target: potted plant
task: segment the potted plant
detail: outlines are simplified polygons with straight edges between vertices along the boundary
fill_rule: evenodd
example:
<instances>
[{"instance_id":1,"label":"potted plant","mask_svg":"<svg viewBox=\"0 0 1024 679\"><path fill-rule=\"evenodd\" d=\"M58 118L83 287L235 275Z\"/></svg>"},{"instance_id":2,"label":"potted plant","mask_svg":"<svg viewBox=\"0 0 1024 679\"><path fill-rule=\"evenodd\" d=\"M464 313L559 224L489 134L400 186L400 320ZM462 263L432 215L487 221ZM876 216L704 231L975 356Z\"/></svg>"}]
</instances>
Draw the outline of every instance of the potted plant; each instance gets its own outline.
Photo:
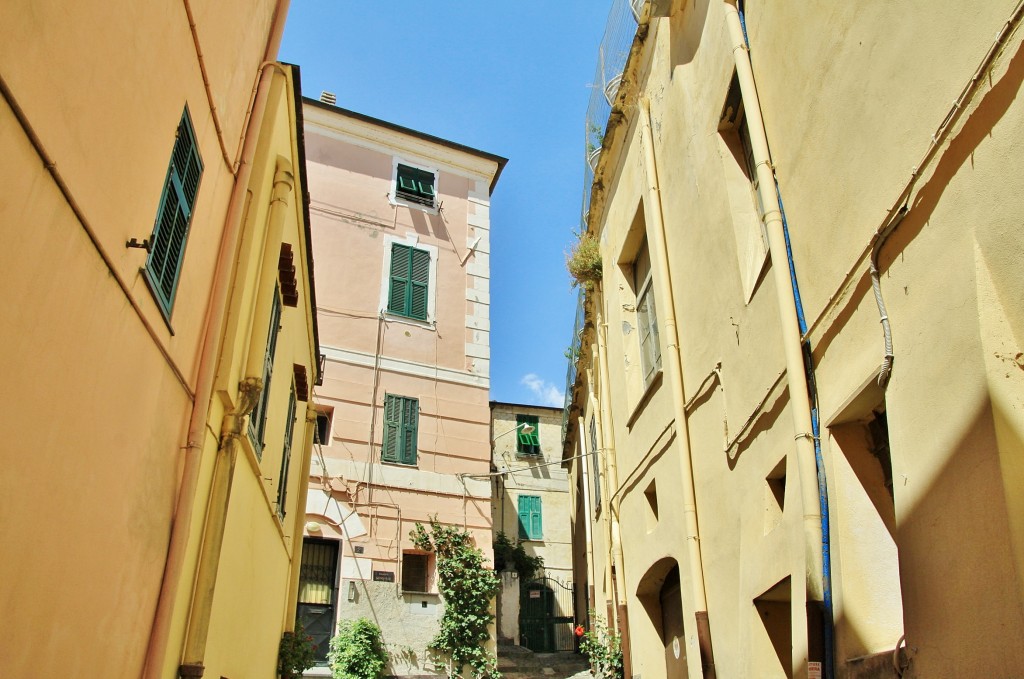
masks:
<instances>
[{"instance_id":1,"label":"potted plant","mask_svg":"<svg viewBox=\"0 0 1024 679\"><path fill-rule=\"evenodd\" d=\"M296 679L301 676L305 670L311 668L315 663L314 646L312 637L307 634L301 622L297 622L294 631L287 631L283 633L279 646L278 671L281 679Z\"/></svg>"}]
</instances>

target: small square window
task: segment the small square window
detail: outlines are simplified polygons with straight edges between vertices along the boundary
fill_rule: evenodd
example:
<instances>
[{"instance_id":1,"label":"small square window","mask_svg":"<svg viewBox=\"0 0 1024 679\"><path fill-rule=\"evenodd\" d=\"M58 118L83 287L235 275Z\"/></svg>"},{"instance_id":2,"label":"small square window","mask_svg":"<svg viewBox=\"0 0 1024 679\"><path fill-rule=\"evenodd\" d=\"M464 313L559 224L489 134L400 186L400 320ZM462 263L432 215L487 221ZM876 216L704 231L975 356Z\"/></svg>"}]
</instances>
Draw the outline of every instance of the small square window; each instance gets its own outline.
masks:
<instances>
[{"instance_id":1,"label":"small square window","mask_svg":"<svg viewBox=\"0 0 1024 679\"><path fill-rule=\"evenodd\" d=\"M327 446L331 445L331 437L333 414L333 409L326 408L317 411L316 418L316 443L322 446Z\"/></svg>"},{"instance_id":2,"label":"small square window","mask_svg":"<svg viewBox=\"0 0 1024 679\"><path fill-rule=\"evenodd\" d=\"M395 197L431 208L435 206L435 176L433 172L398 163L396 172Z\"/></svg>"},{"instance_id":3,"label":"small square window","mask_svg":"<svg viewBox=\"0 0 1024 679\"><path fill-rule=\"evenodd\" d=\"M402 556L402 591L407 592L429 592L429 554L406 552Z\"/></svg>"}]
</instances>

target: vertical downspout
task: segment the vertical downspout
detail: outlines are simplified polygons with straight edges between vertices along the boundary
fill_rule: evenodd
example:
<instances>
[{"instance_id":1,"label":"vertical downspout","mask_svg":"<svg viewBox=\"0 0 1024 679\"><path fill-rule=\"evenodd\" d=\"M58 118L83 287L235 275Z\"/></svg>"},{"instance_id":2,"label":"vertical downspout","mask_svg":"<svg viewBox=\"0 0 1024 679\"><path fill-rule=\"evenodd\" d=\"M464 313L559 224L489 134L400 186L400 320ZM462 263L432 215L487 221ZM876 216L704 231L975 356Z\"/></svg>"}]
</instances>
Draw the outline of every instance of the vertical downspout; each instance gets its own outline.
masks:
<instances>
[{"instance_id":1,"label":"vertical downspout","mask_svg":"<svg viewBox=\"0 0 1024 679\"><path fill-rule=\"evenodd\" d=\"M601 444L595 454L599 473L596 481L605 486L602 497L609 498L610 481L606 455L601 455L604 442L603 436L602 417L599 404L594 391L594 370L597 366L592 351L591 358L591 367L587 367L588 401L594 414L597 433L597 439ZM615 594L614 579L612 574L614 561L609 558L604 570L606 614L609 627L612 627L617 615L617 598ZM602 518L605 547L611 556L613 551L612 544L612 528L610 502L606 499L607 506L602 509ZM605 462L603 470L601 464Z\"/></svg>"},{"instance_id":2,"label":"vertical downspout","mask_svg":"<svg viewBox=\"0 0 1024 679\"><path fill-rule=\"evenodd\" d=\"M584 523L584 531L586 543L587 577L588 590L585 594L587 601L587 611L592 610L595 604L594 597L594 569L592 529L591 523L592 517L592 504L590 494L589 463L586 446L586 431L584 427L584 419L581 415L578 419L578 438L580 453L576 461L580 466L583 483ZM589 615L585 626L589 627Z\"/></svg>"},{"instance_id":3,"label":"vertical downspout","mask_svg":"<svg viewBox=\"0 0 1024 679\"><path fill-rule=\"evenodd\" d=\"M801 340L801 321L797 306L799 298L795 287L795 276L789 267L783 268L782 262L790 262L787 235L778 194L743 26L736 6L729 0L724 0L723 6L731 41L757 175L759 198L765 209L764 220L772 259L786 367L788 390L795 434L796 465L799 471L805 542L805 576L809 638L816 606L822 607L823 648L814 649L808 643L808 661L825 661L827 675L831 677L831 592L826 593L828 556L826 539L827 499L824 495L824 478L821 467L816 410L812 413L810 364L805 365L805 347Z\"/></svg>"},{"instance_id":4,"label":"vertical downspout","mask_svg":"<svg viewBox=\"0 0 1024 679\"><path fill-rule=\"evenodd\" d=\"M301 556L304 534L304 521L293 522L293 527L290 573L287 605L283 612L283 630L293 632L298 596L298 588L301 566ZM303 460L297 482L295 511L304 517L309 485L309 476L316 430L317 412L308 400L304 419L306 424L303 445ZM289 475L290 480L295 478Z\"/></svg>"},{"instance_id":5,"label":"vertical downspout","mask_svg":"<svg viewBox=\"0 0 1024 679\"><path fill-rule=\"evenodd\" d=\"M224 535L230 503L231 489L238 452L238 441L243 435L244 417L250 413L261 391L269 387L252 375L262 375L265 354L258 349L267 345L272 330L266 321L270 318L273 292L277 277L277 262L290 195L295 185L291 165L286 159L279 159L270 204L264 249L256 291L255 320L244 379L240 387L241 394L239 410L225 416L220 446L218 450L200 553L196 582L188 618L188 625L180 675L201 678Z\"/></svg>"},{"instance_id":6,"label":"vertical downspout","mask_svg":"<svg viewBox=\"0 0 1024 679\"><path fill-rule=\"evenodd\" d=\"M171 526L164 571L155 609L142 675L144 679L159 679L169 641L171 619L181 580L199 477L200 461L215 376L215 369L221 346L229 284L240 235L243 212L259 130L263 117L271 79L265 66L276 57L282 38L290 0L278 0L271 23L261 69L258 73L250 116L240 138L239 163L225 216L223 232L203 326L202 345L197 366L196 389L186 437L181 477Z\"/></svg>"},{"instance_id":7,"label":"vertical downspout","mask_svg":"<svg viewBox=\"0 0 1024 679\"><path fill-rule=\"evenodd\" d=\"M649 100L643 99L640 103L640 120L647 184L647 213L653 223L649 233L653 237L652 264L656 271L657 297L664 303L659 306L659 319L665 339L665 354L669 389L672 396L678 456L680 461L681 483L680 490L683 502L687 560L690 569L698 639L703 675L707 679L717 677L709 622L695 493L695 486L685 407L685 396L673 290L666 243L666 236L651 124Z\"/></svg>"},{"instance_id":8,"label":"vertical downspout","mask_svg":"<svg viewBox=\"0 0 1024 679\"><path fill-rule=\"evenodd\" d=\"M632 676L632 662L628 618L628 607L625 586L626 580L619 517L620 495L613 421L611 413L611 401L606 342L606 327L601 310L603 306L603 294L599 291L595 305L595 331L597 338L597 357L600 415L598 422L600 431L598 439L602 444L609 462L609 497L608 502L612 525L612 555L618 584L617 611L625 676Z\"/></svg>"}]
</instances>

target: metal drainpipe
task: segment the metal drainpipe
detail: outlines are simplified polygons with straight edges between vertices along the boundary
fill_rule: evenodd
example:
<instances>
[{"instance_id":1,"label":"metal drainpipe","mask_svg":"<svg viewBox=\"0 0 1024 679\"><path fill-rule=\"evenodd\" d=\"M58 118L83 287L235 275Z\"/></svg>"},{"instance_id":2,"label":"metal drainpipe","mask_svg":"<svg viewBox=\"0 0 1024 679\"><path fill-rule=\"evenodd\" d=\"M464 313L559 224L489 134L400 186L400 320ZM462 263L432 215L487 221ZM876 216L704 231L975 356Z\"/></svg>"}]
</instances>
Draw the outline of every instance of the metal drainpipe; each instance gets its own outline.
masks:
<instances>
[{"instance_id":1,"label":"metal drainpipe","mask_svg":"<svg viewBox=\"0 0 1024 679\"><path fill-rule=\"evenodd\" d=\"M242 435L243 419L252 409L260 391L252 387L260 381L248 375L262 374L264 354L258 349L267 345L271 329L266 321L270 318L273 290L277 277L277 263L287 209L294 182L290 162L279 158L269 210L260 277L256 291L256 307L245 380L240 386L243 396L239 410L225 416L222 428L221 444L218 450L200 554L195 588L188 618L188 627L180 676L201 677L215 589L237 455L237 441ZM270 385L260 385L261 390ZM254 374L254 365L259 367Z\"/></svg>"},{"instance_id":2,"label":"metal drainpipe","mask_svg":"<svg viewBox=\"0 0 1024 679\"><path fill-rule=\"evenodd\" d=\"M609 560L606 564L604 571L605 589L605 599L608 625L612 625L616 617L617 609L615 604L617 603L614 591L613 566L613 560ZM593 367L587 367L588 399L592 410L595 414L598 433L598 441L604 442L601 436L601 420L598 403L593 390ZM605 547L611 555L612 547L611 508L606 506L602 511L602 518ZM604 465L603 473L601 473L602 462L606 462L601 454L600 447L595 453L599 473L595 481L608 487L609 474L607 464ZM606 490L601 496L610 498L610 493ZM591 366L595 366L592 351Z\"/></svg>"},{"instance_id":3,"label":"metal drainpipe","mask_svg":"<svg viewBox=\"0 0 1024 679\"><path fill-rule=\"evenodd\" d=\"M649 233L653 237L652 264L656 271L654 278L658 295L662 302L659 306L659 321L665 341L665 360L669 391L672 395L674 420L676 424L676 437L682 483L680 489L683 500L687 561L691 568L692 591L703 675L707 679L717 677L709 622L695 493L695 485L685 409L685 396L673 290L666 246L666 237L651 124L649 102L644 98L640 103L640 122L647 179L647 201L649 218L653 223Z\"/></svg>"},{"instance_id":4,"label":"metal drainpipe","mask_svg":"<svg viewBox=\"0 0 1024 679\"><path fill-rule=\"evenodd\" d=\"M595 307L595 331L597 338L597 359L600 395L599 439L602 443L609 461L609 484L611 492L608 499L612 525L612 554L619 586L618 616L625 676L632 676L632 664L628 618L628 607L625 585L626 581L619 516L620 495L613 422L611 413L606 340L606 328L601 311L603 303L603 293L599 287Z\"/></svg>"},{"instance_id":5,"label":"metal drainpipe","mask_svg":"<svg viewBox=\"0 0 1024 679\"><path fill-rule=\"evenodd\" d=\"M164 571L148 643L142 679L157 679L161 676L169 639L171 618L181 581L199 476L200 460L215 376L215 369L221 346L230 279L241 231L243 212L259 130L264 116L271 78L268 68L277 54L283 33L290 0L279 0L275 9L264 53L264 61L258 72L245 125L240 134L236 174L224 221L225 226L220 245L207 311L203 324L203 342L197 366L196 391L190 415L180 482L171 526Z\"/></svg>"},{"instance_id":6,"label":"metal drainpipe","mask_svg":"<svg viewBox=\"0 0 1024 679\"><path fill-rule=\"evenodd\" d=\"M789 269L782 264L788 261L786 237L761 111L742 25L736 6L725 0L723 7L730 36L757 176L759 197L765 208L764 219L772 261L785 359L790 408L795 434L796 465L799 473L805 556L805 580L808 616L812 613L812 605L825 606L822 514L815 446L815 429L811 416L812 404L806 379L798 313ZM824 661L825 649L809 649L808 661ZM820 653L822 657L811 658Z\"/></svg>"},{"instance_id":7,"label":"metal drainpipe","mask_svg":"<svg viewBox=\"0 0 1024 679\"><path fill-rule=\"evenodd\" d=\"M583 593L587 600L587 607L588 613L587 624L589 628L589 610L593 608L595 604L593 597L594 574L592 528L591 524L592 516L592 507L590 495L589 462L586 450L586 436L584 426L584 419L581 415L578 419L578 424L580 455L576 461L579 465L583 483L584 525L584 531L586 543L586 549L588 585L588 592Z\"/></svg>"}]
</instances>

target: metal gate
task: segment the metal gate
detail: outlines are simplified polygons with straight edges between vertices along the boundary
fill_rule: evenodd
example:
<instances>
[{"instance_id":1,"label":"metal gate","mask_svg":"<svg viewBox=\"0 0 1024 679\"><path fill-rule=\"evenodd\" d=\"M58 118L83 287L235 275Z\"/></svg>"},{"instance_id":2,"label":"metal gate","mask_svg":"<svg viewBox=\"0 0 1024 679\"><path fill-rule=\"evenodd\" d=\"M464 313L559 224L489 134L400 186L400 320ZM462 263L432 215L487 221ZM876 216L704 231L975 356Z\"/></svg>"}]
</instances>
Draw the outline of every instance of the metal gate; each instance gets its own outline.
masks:
<instances>
[{"instance_id":1,"label":"metal gate","mask_svg":"<svg viewBox=\"0 0 1024 679\"><path fill-rule=\"evenodd\" d=\"M574 610L574 584L550 577L542 577L522 584L520 590L519 628L521 645L535 652L574 651L576 638L573 632Z\"/></svg>"}]
</instances>

